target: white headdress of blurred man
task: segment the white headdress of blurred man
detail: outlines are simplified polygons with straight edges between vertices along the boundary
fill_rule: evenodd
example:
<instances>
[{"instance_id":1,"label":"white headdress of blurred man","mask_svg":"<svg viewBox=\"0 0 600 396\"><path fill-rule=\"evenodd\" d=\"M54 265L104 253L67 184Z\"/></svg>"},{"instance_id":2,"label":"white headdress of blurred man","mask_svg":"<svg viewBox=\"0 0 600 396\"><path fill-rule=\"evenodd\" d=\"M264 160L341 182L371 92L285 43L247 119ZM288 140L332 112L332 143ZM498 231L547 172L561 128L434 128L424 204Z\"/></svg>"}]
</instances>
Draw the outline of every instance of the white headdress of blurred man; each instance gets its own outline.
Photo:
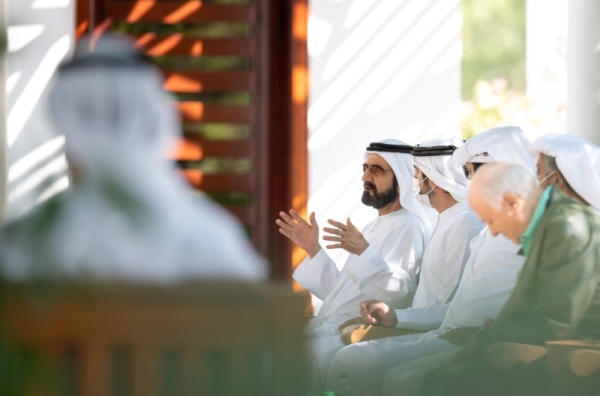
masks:
<instances>
[{"instance_id":1,"label":"white headdress of blurred man","mask_svg":"<svg viewBox=\"0 0 600 396\"><path fill-rule=\"evenodd\" d=\"M126 38L103 35L91 49L91 38L79 40L73 59L60 67L49 95L50 115L56 130L65 135L67 159L76 176L72 190L36 209L22 220L6 225L0 235L0 250L5 276L18 279L33 276L49 276L102 279L116 278L134 281L172 282L194 278L221 278L258 279L267 276L266 263L251 246L234 218L207 198L195 197L174 166L165 156L181 130L173 101L163 89L161 73Z\"/></svg>"}]
</instances>

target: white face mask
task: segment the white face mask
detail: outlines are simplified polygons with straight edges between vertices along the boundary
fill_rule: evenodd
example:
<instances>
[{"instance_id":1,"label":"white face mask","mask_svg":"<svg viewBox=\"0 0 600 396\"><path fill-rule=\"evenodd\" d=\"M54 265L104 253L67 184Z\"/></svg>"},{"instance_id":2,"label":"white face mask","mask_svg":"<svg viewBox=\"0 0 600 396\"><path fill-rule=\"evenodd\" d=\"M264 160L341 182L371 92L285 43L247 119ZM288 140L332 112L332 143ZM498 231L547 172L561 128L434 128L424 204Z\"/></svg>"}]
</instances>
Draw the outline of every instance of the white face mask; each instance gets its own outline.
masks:
<instances>
[{"instance_id":1,"label":"white face mask","mask_svg":"<svg viewBox=\"0 0 600 396\"><path fill-rule=\"evenodd\" d=\"M430 207L431 208L433 207L429 199L428 193L426 194L418 195L416 198L416 200L426 207ZM432 191L431 189L430 193Z\"/></svg>"},{"instance_id":2,"label":"white face mask","mask_svg":"<svg viewBox=\"0 0 600 396\"><path fill-rule=\"evenodd\" d=\"M472 180L467 180L466 182L466 186L467 190L469 190L472 183Z\"/></svg>"},{"instance_id":3,"label":"white face mask","mask_svg":"<svg viewBox=\"0 0 600 396\"><path fill-rule=\"evenodd\" d=\"M417 179L413 178L412 179L412 190L413 194L415 197L419 195L420 193L420 185Z\"/></svg>"},{"instance_id":4,"label":"white face mask","mask_svg":"<svg viewBox=\"0 0 600 396\"><path fill-rule=\"evenodd\" d=\"M419 194L416 198L418 202L419 202L423 205L428 207L432 207L432 206L429 199L429 194L433 191L432 187L429 191L423 194ZM428 179L428 177L427 177L420 182L417 183L420 184L424 182L424 181Z\"/></svg>"}]
</instances>

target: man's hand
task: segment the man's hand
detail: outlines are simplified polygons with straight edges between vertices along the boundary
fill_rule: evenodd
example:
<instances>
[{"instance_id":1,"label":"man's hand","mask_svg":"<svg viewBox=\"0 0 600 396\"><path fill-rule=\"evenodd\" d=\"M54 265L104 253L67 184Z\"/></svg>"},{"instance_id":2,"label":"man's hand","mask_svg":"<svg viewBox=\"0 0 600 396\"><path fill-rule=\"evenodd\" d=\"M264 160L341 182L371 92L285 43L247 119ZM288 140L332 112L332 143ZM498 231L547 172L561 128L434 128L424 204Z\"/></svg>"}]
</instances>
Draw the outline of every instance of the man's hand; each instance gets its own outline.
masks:
<instances>
[{"instance_id":1,"label":"man's hand","mask_svg":"<svg viewBox=\"0 0 600 396\"><path fill-rule=\"evenodd\" d=\"M288 215L283 211L279 213L281 219L276 219L276 224L280 227L279 232L290 239L298 246L307 252L311 259L318 253L321 248L318 242L319 232L314 212L310 214L310 224L305 221L295 210L290 210Z\"/></svg>"},{"instance_id":2,"label":"man's hand","mask_svg":"<svg viewBox=\"0 0 600 396\"><path fill-rule=\"evenodd\" d=\"M351 325L358 324L368 324L365 319L361 316L354 318L346 321L339 326L338 329L341 333L343 330L343 329Z\"/></svg>"},{"instance_id":3,"label":"man's hand","mask_svg":"<svg viewBox=\"0 0 600 396\"><path fill-rule=\"evenodd\" d=\"M360 312L362 317L366 322L368 324L375 324L386 327L394 328L398 323L397 317L395 311L386 304L382 302L374 300L371 300L360 303Z\"/></svg>"},{"instance_id":4,"label":"man's hand","mask_svg":"<svg viewBox=\"0 0 600 396\"><path fill-rule=\"evenodd\" d=\"M455 345L460 346L464 346L472 342L476 338L477 334L481 328L479 327L462 327L460 328L452 329L441 335L437 338L445 340Z\"/></svg>"},{"instance_id":5,"label":"man's hand","mask_svg":"<svg viewBox=\"0 0 600 396\"><path fill-rule=\"evenodd\" d=\"M327 249L333 249L340 248L344 249L350 253L358 255L362 254L367 248L369 244L365 239L362 234L351 222L349 218L347 220L347 225L333 220L328 220L328 223L337 228L323 228L324 231L330 234L334 234L331 236L327 235L322 238L328 241L337 242L337 244L327 245Z\"/></svg>"}]
</instances>

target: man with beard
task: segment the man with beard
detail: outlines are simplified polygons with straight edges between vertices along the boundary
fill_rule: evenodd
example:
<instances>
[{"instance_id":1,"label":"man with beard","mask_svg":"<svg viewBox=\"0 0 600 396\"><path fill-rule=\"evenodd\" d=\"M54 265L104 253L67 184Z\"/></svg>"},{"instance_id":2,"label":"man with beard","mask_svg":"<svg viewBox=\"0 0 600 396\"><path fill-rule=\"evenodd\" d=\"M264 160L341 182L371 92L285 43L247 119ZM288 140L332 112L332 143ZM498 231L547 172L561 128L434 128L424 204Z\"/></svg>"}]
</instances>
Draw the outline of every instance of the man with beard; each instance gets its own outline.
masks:
<instances>
[{"instance_id":1,"label":"man with beard","mask_svg":"<svg viewBox=\"0 0 600 396\"><path fill-rule=\"evenodd\" d=\"M423 257L418 286L411 308L393 310L385 302L373 300L362 302L360 306L363 317L357 318L358 322L423 331L437 329L439 325L439 316L443 317L457 290L459 281L469 257L469 245L471 240L480 233L483 227L482 223L471 209L467 201L467 180L461 166L455 166L450 163L454 150L462 145L462 140L458 138L441 136L430 139L415 147L412 153L415 161L415 177L419 183L422 200L425 205L431 206L439 213L437 226L427 246ZM387 339L366 341L344 347L335 354L328 368L328 373L321 372L321 378L327 377L327 389L332 389L332 385L341 373L347 373L354 394L367 394L377 387L376 373L382 371L380 367L395 367L397 359L396 351L401 348L407 338L416 341L421 339L419 334L411 337L400 336ZM425 345L421 353L442 351L446 345ZM378 311L384 311L392 315L379 315ZM339 327L356 322L351 320ZM326 366L326 362L322 362L322 370Z\"/></svg>"},{"instance_id":2,"label":"man with beard","mask_svg":"<svg viewBox=\"0 0 600 396\"><path fill-rule=\"evenodd\" d=\"M412 190L413 163L411 153L413 147L397 140L385 140L379 143L372 143L367 149L363 171L364 190L362 200L364 204L377 209L378 217L371 222L360 232L349 219L345 223L329 220L331 226L323 229L328 234L322 239L333 242L326 248L341 248L351 253L341 271L319 244L319 232L314 213L310 214L310 224L301 218L295 211L290 211L290 215L280 211L281 219L276 220L280 232L306 251L308 256L298 267L292 277L324 302L317 316L310 321L307 328L310 349L314 359L314 375L318 374L319 362L329 361L332 355L343 346L337 328L343 322L357 315L359 302L370 299L377 299L399 308L410 307L417 284L417 276L425 246L431 234L433 227L428 210L416 200ZM318 387L318 377L314 377L314 385Z\"/></svg>"}]
</instances>

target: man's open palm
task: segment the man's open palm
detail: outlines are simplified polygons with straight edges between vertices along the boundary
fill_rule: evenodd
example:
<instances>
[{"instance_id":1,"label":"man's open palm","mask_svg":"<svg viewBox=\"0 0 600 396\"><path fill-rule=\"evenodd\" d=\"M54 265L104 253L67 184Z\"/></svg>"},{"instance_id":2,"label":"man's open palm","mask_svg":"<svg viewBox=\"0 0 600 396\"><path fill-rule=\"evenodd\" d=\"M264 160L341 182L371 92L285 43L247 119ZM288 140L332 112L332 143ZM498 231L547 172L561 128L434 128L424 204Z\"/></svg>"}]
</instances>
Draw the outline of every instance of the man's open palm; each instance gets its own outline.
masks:
<instances>
[{"instance_id":1,"label":"man's open palm","mask_svg":"<svg viewBox=\"0 0 600 396\"><path fill-rule=\"evenodd\" d=\"M315 256L321 248L318 242L319 235L319 231L314 212L310 214L310 224L306 221L294 210L290 210L289 215L282 211L279 214L281 218L276 220L276 224L280 227L279 232L290 239L298 246L307 252L311 258Z\"/></svg>"}]
</instances>

